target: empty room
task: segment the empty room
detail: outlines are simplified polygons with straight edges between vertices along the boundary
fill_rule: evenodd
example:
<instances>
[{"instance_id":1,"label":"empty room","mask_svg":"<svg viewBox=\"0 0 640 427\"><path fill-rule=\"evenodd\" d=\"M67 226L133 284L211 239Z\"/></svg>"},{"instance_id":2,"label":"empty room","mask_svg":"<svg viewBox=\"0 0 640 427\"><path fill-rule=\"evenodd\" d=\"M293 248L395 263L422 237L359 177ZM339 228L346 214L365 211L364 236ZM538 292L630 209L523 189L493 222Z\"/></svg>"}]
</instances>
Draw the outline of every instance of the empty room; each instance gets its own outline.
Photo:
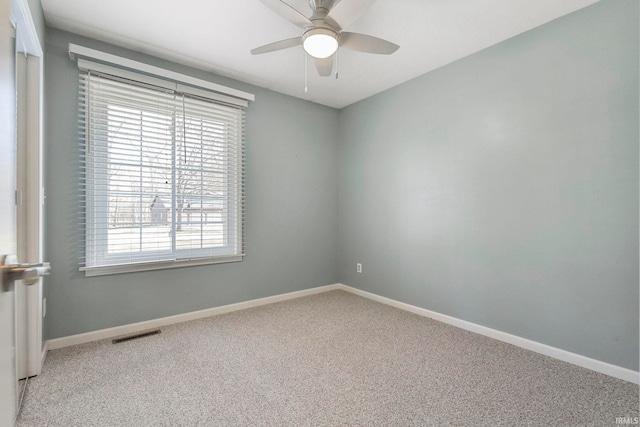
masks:
<instances>
[{"instance_id":1,"label":"empty room","mask_svg":"<svg viewBox=\"0 0 640 427\"><path fill-rule=\"evenodd\" d=\"M154 0L2 0L0 92L0 199L0 426L605 426L639 425L640 247L640 3L636 0Z\"/></svg>"}]
</instances>

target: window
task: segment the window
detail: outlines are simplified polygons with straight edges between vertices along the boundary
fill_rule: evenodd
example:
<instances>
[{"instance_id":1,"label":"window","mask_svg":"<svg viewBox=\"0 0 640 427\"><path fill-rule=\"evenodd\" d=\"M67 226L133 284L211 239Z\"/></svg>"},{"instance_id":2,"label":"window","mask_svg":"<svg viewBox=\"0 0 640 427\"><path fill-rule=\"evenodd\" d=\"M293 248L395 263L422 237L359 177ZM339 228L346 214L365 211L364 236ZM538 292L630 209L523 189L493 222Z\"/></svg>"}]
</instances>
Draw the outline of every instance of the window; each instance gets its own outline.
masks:
<instances>
[{"instance_id":1,"label":"window","mask_svg":"<svg viewBox=\"0 0 640 427\"><path fill-rule=\"evenodd\" d=\"M228 97L211 95L206 91L95 64L80 67L80 114L79 118L81 138L80 211L84 251L81 257L81 270L91 275L217 262L240 261L243 255L243 154L244 106L226 102Z\"/></svg>"}]
</instances>

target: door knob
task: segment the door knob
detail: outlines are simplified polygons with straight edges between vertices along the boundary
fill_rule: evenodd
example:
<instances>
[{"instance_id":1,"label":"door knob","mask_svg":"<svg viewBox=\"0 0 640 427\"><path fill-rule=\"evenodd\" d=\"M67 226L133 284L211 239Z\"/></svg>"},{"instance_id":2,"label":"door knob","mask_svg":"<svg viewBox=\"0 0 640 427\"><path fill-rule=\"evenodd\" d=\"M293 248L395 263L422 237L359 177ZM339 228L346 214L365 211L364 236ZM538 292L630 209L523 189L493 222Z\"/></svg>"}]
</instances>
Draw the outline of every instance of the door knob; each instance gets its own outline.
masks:
<instances>
[{"instance_id":1,"label":"door knob","mask_svg":"<svg viewBox=\"0 0 640 427\"><path fill-rule=\"evenodd\" d=\"M48 262L32 264L23 264L19 263L15 255L4 255L0 257L0 272L2 287L5 288L9 288L12 283L17 280L21 280L27 285L31 285L36 283L39 277L50 274L50 265Z\"/></svg>"}]
</instances>

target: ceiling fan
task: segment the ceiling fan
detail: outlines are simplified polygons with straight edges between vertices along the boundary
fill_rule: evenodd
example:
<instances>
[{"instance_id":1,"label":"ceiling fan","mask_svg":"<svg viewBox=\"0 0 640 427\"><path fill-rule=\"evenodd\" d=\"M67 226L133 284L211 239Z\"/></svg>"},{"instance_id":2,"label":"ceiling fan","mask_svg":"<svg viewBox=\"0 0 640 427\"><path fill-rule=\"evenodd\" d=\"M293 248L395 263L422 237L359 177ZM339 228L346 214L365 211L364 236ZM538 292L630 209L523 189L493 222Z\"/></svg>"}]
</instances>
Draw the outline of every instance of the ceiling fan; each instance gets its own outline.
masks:
<instances>
[{"instance_id":1,"label":"ceiling fan","mask_svg":"<svg viewBox=\"0 0 640 427\"><path fill-rule=\"evenodd\" d=\"M342 31L342 29L356 20L376 0L340 0L334 5L334 0L309 0L310 6L313 11L312 16L308 18L286 3L280 0L261 0L265 5L290 22L302 28L304 32L301 36L270 43L252 50L250 54L257 55L302 45L305 51L314 58L316 68L320 76L330 76L333 69L334 55L339 47L366 53L381 54L392 54L398 49L398 45L382 39L364 34Z\"/></svg>"}]
</instances>

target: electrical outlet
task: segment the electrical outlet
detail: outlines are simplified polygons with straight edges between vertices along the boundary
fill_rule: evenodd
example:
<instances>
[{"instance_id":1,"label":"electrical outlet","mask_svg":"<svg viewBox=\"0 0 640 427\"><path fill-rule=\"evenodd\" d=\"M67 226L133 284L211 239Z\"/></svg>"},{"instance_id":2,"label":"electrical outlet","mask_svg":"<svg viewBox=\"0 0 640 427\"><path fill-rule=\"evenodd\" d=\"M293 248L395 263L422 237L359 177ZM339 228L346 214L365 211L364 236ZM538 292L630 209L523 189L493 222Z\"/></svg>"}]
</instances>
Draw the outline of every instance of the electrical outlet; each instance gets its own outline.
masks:
<instances>
[{"instance_id":1,"label":"electrical outlet","mask_svg":"<svg viewBox=\"0 0 640 427\"><path fill-rule=\"evenodd\" d=\"M362 265L361 263L357 263L356 265L356 269L357 273L362 273Z\"/></svg>"},{"instance_id":2,"label":"electrical outlet","mask_svg":"<svg viewBox=\"0 0 640 427\"><path fill-rule=\"evenodd\" d=\"M43 318L46 317L46 306L47 308L46 302L46 298L43 299L42 310L42 316Z\"/></svg>"}]
</instances>

